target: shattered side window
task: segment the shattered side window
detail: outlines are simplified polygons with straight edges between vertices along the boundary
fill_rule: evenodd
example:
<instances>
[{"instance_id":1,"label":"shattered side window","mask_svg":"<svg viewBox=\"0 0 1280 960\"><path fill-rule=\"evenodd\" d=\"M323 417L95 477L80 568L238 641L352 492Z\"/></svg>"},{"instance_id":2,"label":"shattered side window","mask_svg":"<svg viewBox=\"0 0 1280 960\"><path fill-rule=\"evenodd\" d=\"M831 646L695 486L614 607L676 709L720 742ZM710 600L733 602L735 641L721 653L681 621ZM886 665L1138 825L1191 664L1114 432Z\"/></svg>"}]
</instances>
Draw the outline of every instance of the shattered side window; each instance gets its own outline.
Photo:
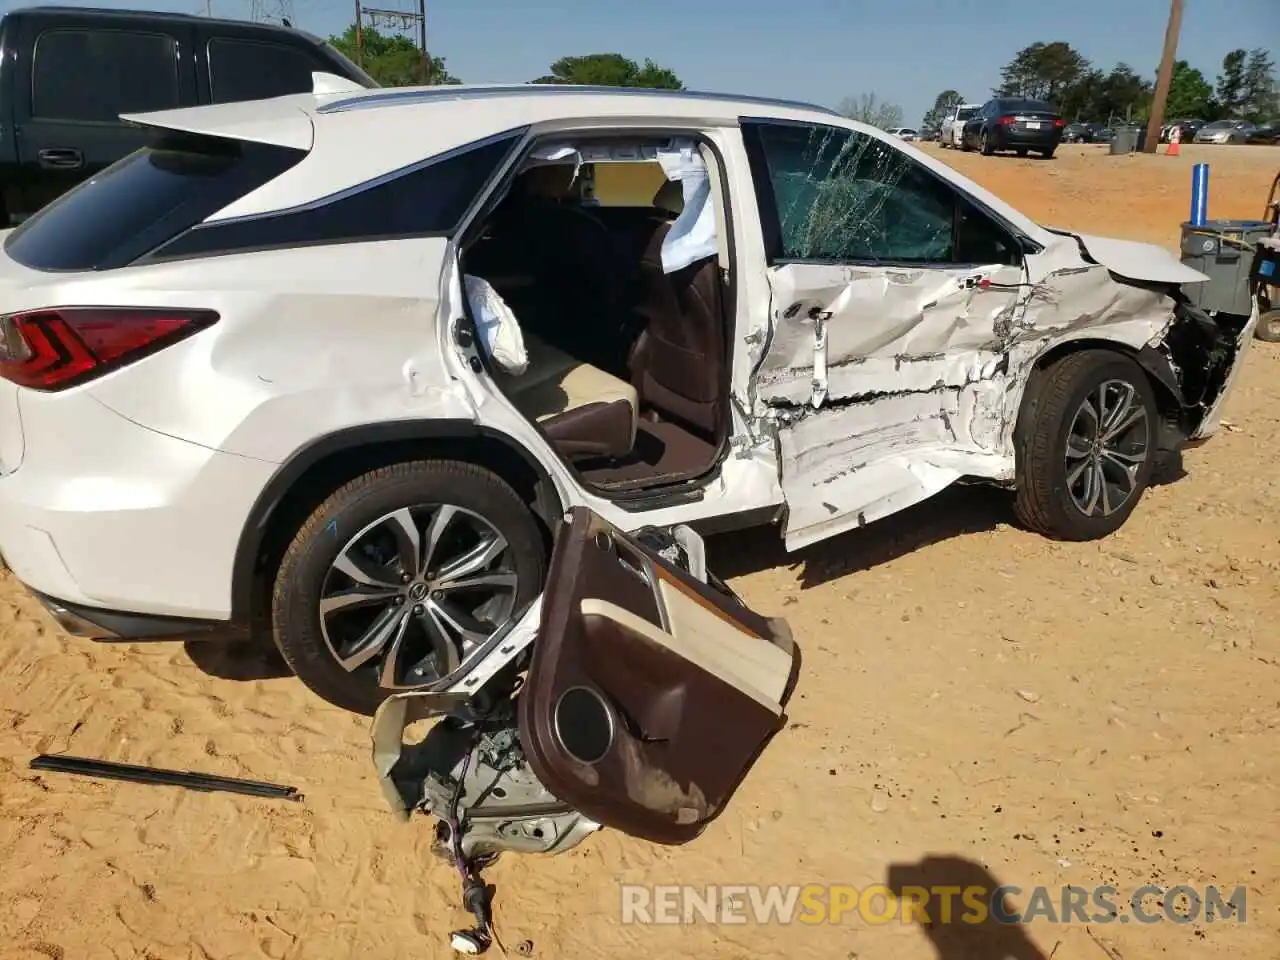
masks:
<instances>
[{"instance_id":1,"label":"shattered side window","mask_svg":"<svg viewBox=\"0 0 1280 960\"><path fill-rule=\"evenodd\" d=\"M867 135L844 129L821 126L760 124L758 134L773 193L779 228L779 254L782 259L852 261L953 262L956 200L952 191L892 146Z\"/></svg>"}]
</instances>

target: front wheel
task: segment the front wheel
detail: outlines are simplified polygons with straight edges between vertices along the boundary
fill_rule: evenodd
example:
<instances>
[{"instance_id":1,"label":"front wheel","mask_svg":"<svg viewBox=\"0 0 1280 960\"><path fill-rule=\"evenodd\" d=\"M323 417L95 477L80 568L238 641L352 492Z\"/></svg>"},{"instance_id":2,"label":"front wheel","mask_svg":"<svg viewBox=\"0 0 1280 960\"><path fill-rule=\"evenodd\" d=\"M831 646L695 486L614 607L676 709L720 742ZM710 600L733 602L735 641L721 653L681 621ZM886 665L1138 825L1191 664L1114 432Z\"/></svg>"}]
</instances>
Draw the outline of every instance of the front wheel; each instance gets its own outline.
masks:
<instances>
[{"instance_id":1,"label":"front wheel","mask_svg":"<svg viewBox=\"0 0 1280 960\"><path fill-rule=\"evenodd\" d=\"M545 546L532 512L509 485L489 470L459 461L431 460L402 463L369 472L338 489L312 513L287 550L276 577L273 596L274 640L293 672L316 694L339 707L369 716L391 692L423 686L447 675L542 591L546 562Z\"/></svg>"},{"instance_id":2,"label":"front wheel","mask_svg":"<svg viewBox=\"0 0 1280 960\"><path fill-rule=\"evenodd\" d=\"M1131 358L1109 351L1087 350L1067 356L1038 374L1038 381L1029 386L1017 430L1017 490L1014 510L1024 526L1056 539L1079 541L1096 539L1112 533L1124 523L1148 486L1155 462L1159 412L1151 385L1144 371Z\"/></svg>"}]
</instances>

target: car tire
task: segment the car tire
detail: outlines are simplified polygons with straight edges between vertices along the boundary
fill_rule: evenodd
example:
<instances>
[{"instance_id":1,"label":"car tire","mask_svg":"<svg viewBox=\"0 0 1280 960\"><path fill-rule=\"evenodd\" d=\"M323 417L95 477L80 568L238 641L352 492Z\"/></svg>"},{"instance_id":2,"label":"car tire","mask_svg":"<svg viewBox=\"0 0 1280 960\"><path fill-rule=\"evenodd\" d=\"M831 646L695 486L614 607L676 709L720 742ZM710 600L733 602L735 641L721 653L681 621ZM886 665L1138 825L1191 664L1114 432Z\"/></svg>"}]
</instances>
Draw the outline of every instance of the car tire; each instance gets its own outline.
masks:
<instances>
[{"instance_id":1,"label":"car tire","mask_svg":"<svg viewBox=\"0 0 1280 960\"><path fill-rule=\"evenodd\" d=\"M1016 464L1015 515L1025 527L1054 539L1073 541L1093 540L1111 534L1127 520L1149 484L1156 460L1160 416L1150 379L1134 360L1110 350L1085 350L1067 356L1034 375L1026 393L1015 436ZM1109 418L1114 435L1107 434Z\"/></svg>"},{"instance_id":2,"label":"car tire","mask_svg":"<svg viewBox=\"0 0 1280 960\"><path fill-rule=\"evenodd\" d=\"M983 156L990 156L994 154L995 148L991 141L988 131L984 129L980 136L980 150Z\"/></svg>"},{"instance_id":3,"label":"car tire","mask_svg":"<svg viewBox=\"0 0 1280 960\"><path fill-rule=\"evenodd\" d=\"M1020 147L1016 149L1016 153L1019 158L1026 158L1029 152L1028 148L1024 147Z\"/></svg>"},{"instance_id":4,"label":"car tire","mask_svg":"<svg viewBox=\"0 0 1280 960\"><path fill-rule=\"evenodd\" d=\"M1255 329L1255 335L1257 339L1267 342L1280 342L1280 309L1273 309L1262 313Z\"/></svg>"},{"instance_id":5,"label":"car tire","mask_svg":"<svg viewBox=\"0 0 1280 960\"><path fill-rule=\"evenodd\" d=\"M272 610L274 641L290 668L309 689L335 706L370 716L390 693L434 680L443 670L427 670L421 683L411 682L412 671L428 663L441 667L441 617L454 626L481 626L490 633L541 593L546 573L546 546L538 524L526 503L497 474L473 464L443 459L399 463L366 473L336 490L307 519L286 551L274 583ZM442 592L426 582L432 559L428 543L457 551L454 563L487 557L485 528L491 547L504 540L505 548L473 569L460 567L456 584L449 584L439 570L429 573L448 586ZM358 573L373 571L378 584L402 578L403 558L409 552L422 561L418 580L396 584L397 596L384 600L391 587L363 588L348 573L353 555L362 565ZM400 518L408 516L419 533L417 547L385 551L394 558L384 562L374 548L387 543L406 543ZM378 602L336 607L322 619L321 599L342 601L362 589L373 590ZM376 644L362 642L373 634L377 617L394 618L397 627L383 627L379 652L363 662L360 658ZM482 576L504 582L489 600L474 582ZM488 603L499 612L493 624L479 614ZM439 531L434 529L437 516L444 518ZM482 638L480 631L458 636ZM388 669L394 682L384 686ZM345 667L337 650L348 655ZM473 600L481 606L466 610Z\"/></svg>"},{"instance_id":6,"label":"car tire","mask_svg":"<svg viewBox=\"0 0 1280 960\"><path fill-rule=\"evenodd\" d=\"M1040 151L1041 158L1048 160L1053 159L1055 152L1056 148L1051 148L1049 149Z\"/></svg>"}]
</instances>

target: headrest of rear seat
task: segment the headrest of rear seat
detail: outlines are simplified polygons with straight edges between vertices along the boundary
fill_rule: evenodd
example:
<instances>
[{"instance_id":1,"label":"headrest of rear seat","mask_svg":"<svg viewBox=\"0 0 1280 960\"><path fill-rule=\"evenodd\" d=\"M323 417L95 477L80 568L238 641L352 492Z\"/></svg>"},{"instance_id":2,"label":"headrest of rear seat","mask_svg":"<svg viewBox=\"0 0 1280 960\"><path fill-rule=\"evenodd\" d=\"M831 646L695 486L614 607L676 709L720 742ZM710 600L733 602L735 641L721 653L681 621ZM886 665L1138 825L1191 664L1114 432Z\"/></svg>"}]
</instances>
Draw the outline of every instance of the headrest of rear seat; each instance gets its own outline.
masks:
<instances>
[{"instance_id":1,"label":"headrest of rear seat","mask_svg":"<svg viewBox=\"0 0 1280 960\"><path fill-rule=\"evenodd\" d=\"M679 181L667 180L659 189L653 199L652 203L655 208L677 217L683 212L684 204L683 187Z\"/></svg>"}]
</instances>

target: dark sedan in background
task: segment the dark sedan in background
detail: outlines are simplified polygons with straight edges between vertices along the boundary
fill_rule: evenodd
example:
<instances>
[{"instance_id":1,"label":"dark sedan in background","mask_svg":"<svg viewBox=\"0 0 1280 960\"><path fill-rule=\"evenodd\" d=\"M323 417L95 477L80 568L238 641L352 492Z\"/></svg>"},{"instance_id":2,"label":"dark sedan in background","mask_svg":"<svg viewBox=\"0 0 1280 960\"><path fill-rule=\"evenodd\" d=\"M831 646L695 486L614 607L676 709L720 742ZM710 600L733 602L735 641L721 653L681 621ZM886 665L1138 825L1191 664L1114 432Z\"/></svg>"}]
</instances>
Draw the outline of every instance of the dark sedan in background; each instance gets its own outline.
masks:
<instances>
[{"instance_id":1,"label":"dark sedan in background","mask_svg":"<svg viewBox=\"0 0 1280 960\"><path fill-rule=\"evenodd\" d=\"M999 151L1014 150L1020 157L1034 151L1047 158L1051 158L1062 139L1066 123L1053 106L1043 101L1015 98L997 98L990 100L965 123L962 138L963 150L977 149L987 156Z\"/></svg>"},{"instance_id":2,"label":"dark sedan in background","mask_svg":"<svg viewBox=\"0 0 1280 960\"><path fill-rule=\"evenodd\" d=\"M1280 118L1275 118L1255 127L1247 137L1246 142L1251 144L1280 145Z\"/></svg>"},{"instance_id":3,"label":"dark sedan in background","mask_svg":"<svg viewBox=\"0 0 1280 960\"><path fill-rule=\"evenodd\" d=\"M1102 123L1087 123L1075 122L1065 126L1061 142L1076 143L1105 143L1111 141L1115 132Z\"/></svg>"}]
</instances>

